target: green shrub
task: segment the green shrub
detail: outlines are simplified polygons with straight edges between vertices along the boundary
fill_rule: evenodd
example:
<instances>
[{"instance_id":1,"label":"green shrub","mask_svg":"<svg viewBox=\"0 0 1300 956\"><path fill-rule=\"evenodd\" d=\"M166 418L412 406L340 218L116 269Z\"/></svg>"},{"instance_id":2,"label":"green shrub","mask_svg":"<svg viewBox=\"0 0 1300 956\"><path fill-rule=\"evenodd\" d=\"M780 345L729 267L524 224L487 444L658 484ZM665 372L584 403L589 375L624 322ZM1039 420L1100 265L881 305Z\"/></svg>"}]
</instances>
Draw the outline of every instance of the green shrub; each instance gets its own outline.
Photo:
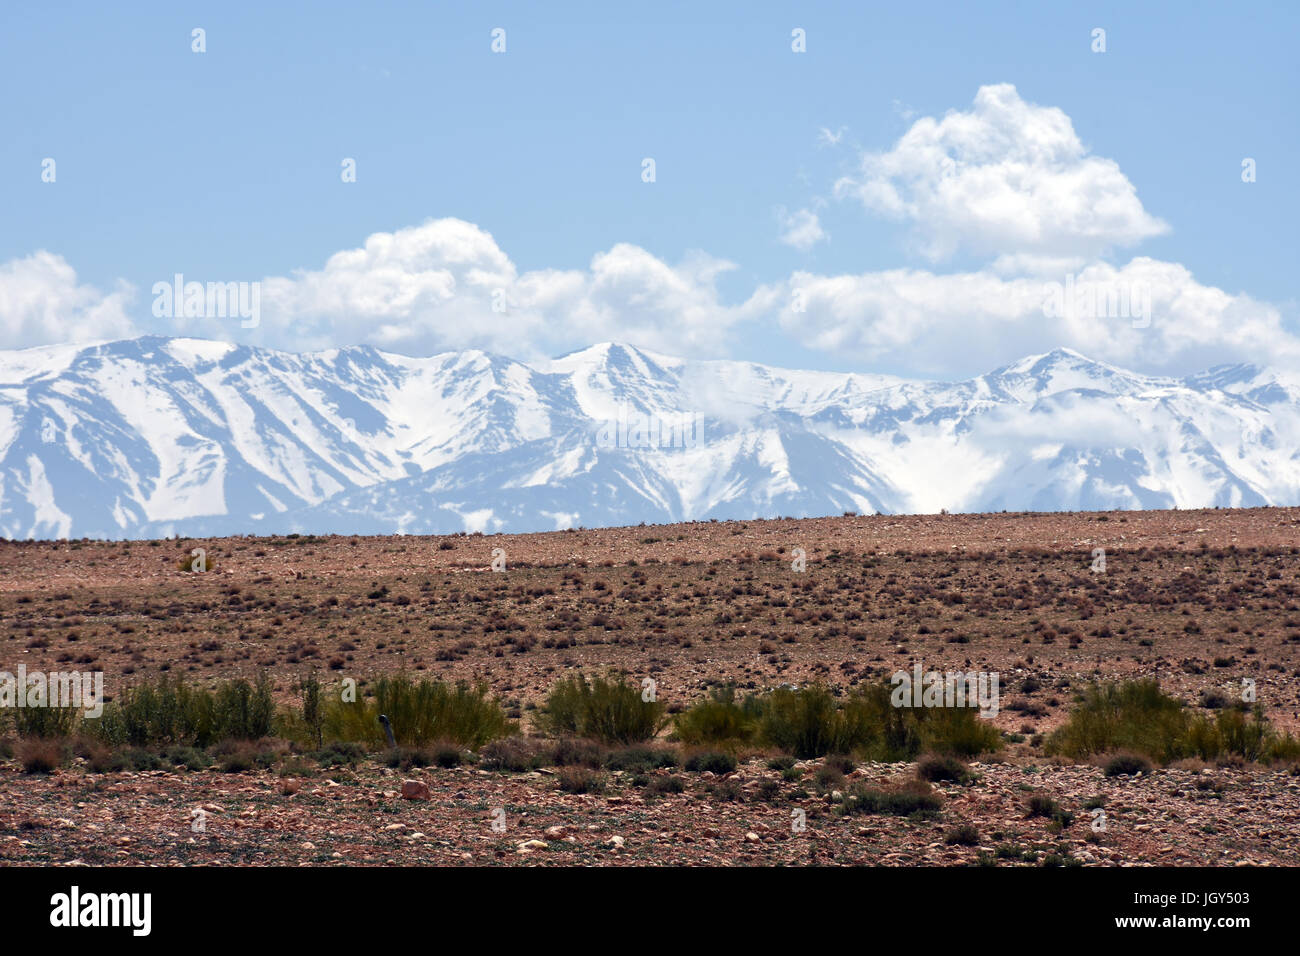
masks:
<instances>
[{"instance_id":1,"label":"green shrub","mask_svg":"<svg viewBox=\"0 0 1300 956\"><path fill-rule=\"evenodd\" d=\"M840 753L859 753L876 760L893 762L913 759L924 750L970 757L1000 749L1002 742L997 730L972 707L894 707L889 684L866 685L838 702L827 689L816 686L778 689L758 702L761 740L804 759Z\"/></svg>"},{"instance_id":2,"label":"green shrub","mask_svg":"<svg viewBox=\"0 0 1300 956\"><path fill-rule=\"evenodd\" d=\"M822 793L842 789L846 780L844 773L838 767L824 763L814 774L814 784L818 791Z\"/></svg>"},{"instance_id":3,"label":"green shrub","mask_svg":"<svg viewBox=\"0 0 1300 956\"><path fill-rule=\"evenodd\" d=\"M734 771L737 765L735 757L725 752L703 751L691 755L686 762L685 769L691 772L711 772L718 775L728 774Z\"/></svg>"},{"instance_id":4,"label":"green shrub","mask_svg":"<svg viewBox=\"0 0 1300 956\"><path fill-rule=\"evenodd\" d=\"M1060 753L1077 759L1095 754L1122 750L1145 754L1164 763L1190 755L1185 750L1190 720L1182 702L1163 693L1154 679L1092 685L1085 689L1066 722L1049 737L1046 748L1049 753Z\"/></svg>"},{"instance_id":5,"label":"green shrub","mask_svg":"<svg viewBox=\"0 0 1300 956\"><path fill-rule=\"evenodd\" d=\"M223 756L218 765L221 771L227 773L241 773L248 772L254 769L256 765L254 755L246 751L234 751Z\"/></svg>"},{"instance_id":6,"label":"green shrub","mask_svg":"<svg viewBox=\"0 0 1300 956\"><path fill-rule=\"evenodd\" d=\"M67 738L77 731L83 718L83 709L79 707L28 706L3 708L12 714L12 726L17 735L24 738Z\"/></svg>"},{"instance_id":7,"label":"green shrub","mask_svg":"<svg viewBox=\"0 0 1300 956\"><path fill-rule=\"evenodd\" d=\"M154 752L146 748L140 747L131 747L114 754L110 765L113 770L138 772L158 770L165 767L164 761Z\"/></svg>"},{"instance_id":8,"label":"green shrub","mask_svg":"<svg viewBox=\"0 0 1300 956\"><path fill-rule=\"evenodd\" d=\"M448 769L460 766L464 759L461 750L454 745L445 743L423 748L411 748L399 747L390 750L385 758L386 765L392 768L399 768L406 770L416 767L421 768L436 766L444 769Z\"/></svg>"},{"instance_id":9,"label":"green shrub","mask_svg":"<svg viewBox=\"0 0 1300 956\"><path fill-rule=\"evenodd\" d=\"M858 714L839 707L829 691L819 685L800 688L780 688L772 692L763 700L760 732L764 742L803 759L820 757L832 752L846 752L861 742L853 718Z\"/></svg>"},{"instance_id":10,"label":"green shrub","mask_svg":"<svg viewBox=\"0 0 1300 956\"><path fill-rule=\"evenodd\" d=\"M1265 757L1266 762L1280 761L1296 763L1300 761L1300 738L1293 736L1289 732L1283 735L1276 735L1270 740Z\"/></svg>"},{"instance_id":11,"label":"green shrub","mask_svg":"<svg viewBox=\"0 0 1300 956\"><path fill-rule=\"evenodd\" d=\"M430 766L433 762L433 756L428 752L420 748L412 748L398 747L389 750L384 759L385 765L391 768L407 770L415 767L422 768Z\"/></svg>"},{"instance_id":12,"label":"green shrub","mask_svg":"<svg viewBox=\"0 0 1300 956\"><path fill-rule=\"evenodd\" d=\"M937 813L941 806L941 801L931 790L928 784L916 782L896 790L884 790L856 784L845 797L840 807L840 812L846 814L862 813L907 816L914 814L931 815Z\"/></svg>"},{"instance_id":13,"label":"green shrub","mask_svg":"<svg viewBox=\"0 0 1300 956\"><path fill-rule=\"evenodd\" d=\"M1214 719L1215 729L1221 750L1226 753L1241 755L1245 760L1257 761L1267 752L1272 734L1270 726L1264 717L1262 707L1257 706L1250 711L1249 719L1243 709L1227 708L1219 710Z\"/></svg>"},{"instance_id":14,"label":"green shrub","mask_svg":"<svg viewBox=\"0 0 1300 956\"><path fill-rule=\"evenodd\" d=\"M1300 745L1277 733L1267 721L1262 707L1227 706L1210 715L1190 711L1180 700L1164 693L1155 679L1091 685L1079 697L1066 722L1047 739L1046 751L1077 759L1103 753L1120 752L1142 756L1162 764L1194 756L1207 761L1233 756L1252 761L1278 759L1290 746L1300 752Z\"/></svg>"},{"instance_id":15,"label":"green shrub","mask_svg":"<svg viewBox=\"0 0 1300 956\"><path fill-rule=\"evenodd\" d=\"M1152 768L1151 762L1141 755L1125 753L1112 756L1104 763L1104 773L1105 777L1129 776L1141 773L1149 773Z\"/></svg>"},{"instance_id":16,"label":"green shrub","mask_svg":"<svg viewBox=\"0 0 1300 956\"><path fill-rule=\"evenodd\" d=\"M1049 829L1055 832L1070 826L1074 820L1074 815L1059 806L1055 800L1045 794L1035 794L1030 797L1027 806L1027 818L1043 817L1050 819Z\"/></svg>"},{"instance_id":17,"label":"green shrub","mask_svg":"<svg viewBox=\"0 0 1300 956\"><path fill-rule=\"evenodd\" d=\"M352 766L361 760L365 752L361 746L355 743L336 741L319 751L314 755L320 766L325 769L343 766Z\"/></svg>"},{"instance_id":18,"label":"green shrub","mask_svg":"<svg viewBox=\"0 0 1300 956\"><path fill-rule=\"evenodd\" d=\"M1035 794L1030 797L1027 806L1027 818L1044 817L1051 817L1058 811L1058 805L1050 796L1043 794Z\"/></svg>"},{"instance_id":19,"label":"green shrub","mask_svg":"<svg viewBox=\"0 0 1300 956\"><path fill-rule=\"evenodd\" d=\"M191 771L198 771L210 766L211 760L205 752L196 748L184 746L176 746L167 750L164 755L167 761L173 766L182 766Z\"/></svg>"},{"instance_id":20,"label":"green shrub","mask_svg":"<svg viewBox=\"0 0 1300 956\"><path fill-rule=\"evenodd\" d=\"M950 755L927 754L919 759L917 765L917 774L919 778L931 782L947 781L964 782L969 776L969 771L966 765L959 759Z\"/></svg>"},{"instance_id":21,"label":"green shrub","mask_svg":"<svg viewBox=\"0 0 1300 956\"><path fill-rule=\"evenodd\" d=\"M334 739L365 744L376 750L387 748L387 740L378 718L381 713L389 718L397 744L407 747L422 747L434 742L445 742L469 749L478 749L492 740L513 734L517 728L507 717L499 702L488 696L486 685L473 688L463 682L455 685L426 678L414 683L407 675L379 678L369 689L370 695L360 701L348 702L333 700L326 708L323 725L326 735Z\"/></svg>"},{"instance_id":22,"label":"green shrub","mask_svg":"<svg viewBox=\"0 0 1300 956\"><path fill-rule=\"evenodd\" d=\"M263 742L245 739L227 739L222 741L213 748L213 752L218 758L218 767L224 773L242 773L260 769L273 769L280 755L274 748Z\"/></svg>"},{"instance_id":23,"label":"green shrub","mask_svg":"<svg viewBox=\"0 0 1300 956\"><path fill-rule=\"evenodd\" d=\"M715 783L708 788L708 794L714 800L721 802L740 802L744 800L744 790L736 780L729 778L724 778Z\"/></svg>"},{"instance_id":24,"label":"green shrub","mask_svg":"<svg viewBox=\"0 0 1300 956\"><path fill-rule=\"evenodd\" d=\"M667 776L655 776L648 781L647 788L650 793L662 795L683 793L685 789L685 783L680 776L671 775Z\"/></svg>"},{"instance_id":25,"label":"green shrub","mask_svg":"<svg viewBox=\"0 0 1300 956\"><path fill-rule=\"evenodd\" d=\"M550 755L544 746L538 742L525 737L513 736L493 741L484 746L479 752L481 768L488 770L515 772L525 772L546 766Z\"/></svg>"},{"instance_id":26,"label":"green shrub","mask_svg":"<svg viewBox=\"0 0 1300 956\"><path fill-rule=\"evenodd\" d=\"M438 744L431 749L434 765L444 769L449 769L460 766L464 759L462 752L458 747L450 744Z\"/></svg>"},{"instance_id":27,"label":"green shrub","mask_svg":"<svg viewBox=\"0 0 1300 956\"><path fill-rule=\"evenodd\" d=\"M675 768L679 762L676 754L667 748L642 745L632 745L611 751L605 758L605 766L612 771L644 772L664 768Z\"/></svg>"},{"instance_id":28,"label":"green shrub","mask_svg":"<svg viewBox=\"0 0 1300 956\"><path fill-rule=\"evenodd\" d=\"M550 764L558 767L571 766L584 766L595 769L604 765L608 753L605 747L595 741L575 738L564 738L554 743L547 753L547 759Z\"/></svg>"},{"instance_id":29,"label":"green shrub","mask_svg":"<svg viewBox=\"0 0 1300 956\"><path fill-rule=\"evenodd\" d=\"M974 826L967 824L958 826L947 831L944 836L944 842L949 845L974 846L979 844L979 833Z\"/></svg>"},{"instance_id":30,"label":"green shrub","mask_svg":"<svg viewBox=\"0 0 1300 956\"><path fill-rule=\"evenodd\" d=\"M941 707L913 709L917 716L922 748L963 757L975 757L983 753L997 751L1002 745L1001 736L990 720L980 717L976 708Z\"/></svg>"},{"instance_id":31,"label":"green shrub","mask_svg":"<svg viewBox=\"0 0 1300 956\"><path fill-rule=\"evenodd\" d=\"M317 750L322 749L325 715L325 706L323 686L317 677L314 670L299 682L298 689L302 697L301 715L304 726L310 734Z\"/></svg>"},{"instance_id":32,"label":"green shrub","mask_svg":"<svg viewBox=\"0 0 1300 956\"><path fill-rule=\"evenodd\" d=\"M179 570L186 573L200 573L199 568L207 572L215 571L216 566L214 555L210 552L206 552L201 565L199 555L188 554L183 557L178 566Z\"/></svg>"},{"instance_id":33,"label":"green shrub","mask_svg":"<svg viewBox=\"0 0 1300 956\"><path fill-rule=\"evenodd\" d=\"M213 706L214 732L217 737L240 740L255 740L272 735L275 709L270 678L264 672L259 674L254 685L243 679L226 681L217 685Z\"/></svg>"},{"instance_id":34,"label":"green shrub","mask_svg":"<svg viewBox=\"0 0 1300 956\"><path fill-rule=\"evenodd\" d=\"M598 772L585 767L578 767L574 766L561 769L557 776L558 787L564 792L576 794L599 793L604 791L606 784L604 776Z\"/></svg>"},{"instance_id":35,"label":"green shrub","mask_svg":"<svg viewBox=\"0 0 1300 956\"><path fill-rule=\"evenodd\" d=\"M260 673L253 683L240 679L219 682L213 690L189 686L183 678L164 675L155 681L147 681L125 688L118 699L105 706L104 715L93 723L92 732L101 739L115 746L159 747L171 744L195 747L206 747L221 739L257 739L272 734L275 714L271 682L266 673Z\"/></svg>"},{"instance_id":36,"label":"green shrub","mask_svg":"<svg viewBox=\"0 0 1300 956\"><path fill-rule=\"evenodd\" d=\"M758 724L758 712L757 701L751 695L744 703L736 701L733 688L725 687L714 691L710 697L693 705L676 716L674 723L674 737L689 746L735 747L749 742L754 738Z\"/></svg>"},{"instance_id":37,"label":"green shrub","mask_svg":"<svg viewBox=\"0 0 1300 956\"><path fill-rule=\"evenodd\" d=\"M584 675L578 674L559 680L552 688L539 712L538 723L541 730L554 736L569 735L596 739L609 744L630 744L651 739L663 728L663 702L642 700L641 688L618 677L598 675L589 679Z\"/></svg>"}]
</instances>

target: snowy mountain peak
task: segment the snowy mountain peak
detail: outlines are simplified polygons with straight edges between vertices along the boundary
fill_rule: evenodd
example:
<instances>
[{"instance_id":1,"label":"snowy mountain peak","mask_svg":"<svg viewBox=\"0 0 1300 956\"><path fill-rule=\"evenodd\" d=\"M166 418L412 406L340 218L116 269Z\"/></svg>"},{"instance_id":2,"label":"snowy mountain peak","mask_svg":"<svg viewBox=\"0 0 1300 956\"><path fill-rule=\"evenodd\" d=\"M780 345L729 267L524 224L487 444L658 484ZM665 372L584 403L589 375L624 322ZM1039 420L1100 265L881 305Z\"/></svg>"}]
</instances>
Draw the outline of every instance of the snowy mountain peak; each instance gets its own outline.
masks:
<instances>
[{"instance_id":1,"label":"snowy mountain peak","mask_svg":"<svg viewBox=\"0 0 1300 956\"><path fill-rule=\"evenodd\" d=\"M533 365L474 350L411 358L363 346L297 354L195 339L154 337L0 353L0 533L7 537L131 537L285 532L512 531L694 519L884 512L1227 506L1300 503L1300 376L1247 366L1225 366L1179 380L1139 376L1064 348L1024 358L966 383L918 382L871 374L794 371L747 362L681 360L611 341Z\"/></svg>"}]
</instances>

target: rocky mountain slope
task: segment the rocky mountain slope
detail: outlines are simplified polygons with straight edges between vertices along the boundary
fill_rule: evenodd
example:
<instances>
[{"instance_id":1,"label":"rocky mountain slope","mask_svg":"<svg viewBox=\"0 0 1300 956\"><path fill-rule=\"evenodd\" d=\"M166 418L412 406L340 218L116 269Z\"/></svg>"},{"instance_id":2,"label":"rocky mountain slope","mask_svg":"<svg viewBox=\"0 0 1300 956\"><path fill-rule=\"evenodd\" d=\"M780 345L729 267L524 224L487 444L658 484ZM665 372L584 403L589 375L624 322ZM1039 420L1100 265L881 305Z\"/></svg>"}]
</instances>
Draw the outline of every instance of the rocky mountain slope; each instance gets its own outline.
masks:
<instances>
[{"instance_id":1,"label":"rocky mountain slope","mask_svg":"<svg viewBox=\"0 0 1300 956\"><path fill-rule=\"evenodd\" d=\"M688 361L609 343L533 366L475 350L416 359L360 346L301 355L200 340L148 337L118 342L0 352L0 535L11 538L137 537L282 533L510 532L688 520L865 513L1236 506L1300 503L1300 374L1230 365L1181 379L1140 376L1064 349L1029 357L971 380L952 383L908 381L881 375L794 371L735 361Z\"/></svg>"}]
</instances>

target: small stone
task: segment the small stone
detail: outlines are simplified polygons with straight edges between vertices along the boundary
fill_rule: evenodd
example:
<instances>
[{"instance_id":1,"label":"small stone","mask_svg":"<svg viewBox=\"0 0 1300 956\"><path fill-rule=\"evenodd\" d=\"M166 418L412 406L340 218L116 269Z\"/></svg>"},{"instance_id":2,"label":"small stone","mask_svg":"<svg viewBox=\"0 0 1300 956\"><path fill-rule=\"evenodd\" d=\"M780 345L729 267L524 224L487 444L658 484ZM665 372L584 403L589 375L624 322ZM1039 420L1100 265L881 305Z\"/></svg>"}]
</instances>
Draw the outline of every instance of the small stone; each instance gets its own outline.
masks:
<instances>
[{"instance_id":1,"label":"small stone","mask_svg":"<svg viewBox=\"0 0 1300 956\"><path fill-rule=\"evenodd\" d=\"M429 800L431 796L428 786L422 782L417 780L404 780L401 786L401 794L404 799L413 800Z\"/></svg>"}]
</instances>

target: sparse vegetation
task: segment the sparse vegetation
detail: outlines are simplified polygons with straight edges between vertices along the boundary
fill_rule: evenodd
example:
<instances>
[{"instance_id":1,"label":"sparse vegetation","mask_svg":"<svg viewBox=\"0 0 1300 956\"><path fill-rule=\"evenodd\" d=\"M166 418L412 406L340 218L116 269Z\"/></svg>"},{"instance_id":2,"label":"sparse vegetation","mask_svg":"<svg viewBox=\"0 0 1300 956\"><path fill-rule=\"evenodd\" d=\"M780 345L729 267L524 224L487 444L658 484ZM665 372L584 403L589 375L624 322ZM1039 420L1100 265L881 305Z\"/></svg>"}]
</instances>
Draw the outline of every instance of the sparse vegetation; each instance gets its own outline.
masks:
<instances>
[{"instance_id":1,"label":"sparse vegetation","mask_svg":"<svg viewBox=\"0 0 1300 956\"><path fill-rule=\"evenodd\" d=\"M421 747L437 742L450 743L475 750L493 740L516 732L517 727L506 715L500 703L490 696L485 686L472 687L464 683L452 684L430 679L413 680L405 675L380 678L368 687L366 696L354 702L332 701L324 716L324 733L332 739L357 742L378 750L387 745L379 717L380 713L388 716L398 745L409 747Z\"/></svg>"},{"instance_id":2,"label":"sparse vegetation","mask_svg":"<svg viewBox=\"0 0 1300 956\"><path fill-rule=\"evenodd\" d=\"M961 760L950 755L934 754L926 754L919 759L917 765L917 774L920 779L930 782L950 781L962 782L969 778L969 769Z\"/></svg>"},{"instance_id":3,"label":"sparse vegetation","mask_svg":"<svg viewBox=\"0 0 1300 956\"><path fill-rule=\"evenodd\" d=\"M1083 691L1069 717L1046 741L1046 751L1081 760L1093 755L1123 751L1162 764L1193 757L1210 760L1233 756L1247 760L1282 759L1297 745L1294 737L1278 734L1268 722L1261 707L1225 707L1212 715L1194 712L1181 701L1163 692L1155 678L1091 685Z\"/></svg>"},{"instance_id":4,"label":"sparse vegetation","mask_svg":"<svg viewBox=\"0 0 1300 956\"><path fill-rule=\"evenodd\" d=\"M692 754L685 763L685 770L693 772L711 772L719 775L731 773L736 769L737 763L735 758L728 753L706 751Z\"/></svg>"},{"instance_id":5,"label":"sparse vegetation","mask_svg":"<svg viewBox=\"0 0 1300 956\"><path fill-rule=\"evenodd\" d=\"M1108 777L1135 775L1141 773L1149 773L1152 768L1151 762L1143 756L1136 754L1117 754L1107 759L1104 765L1104 774Z\"/></svg>"},{"instance_id":6,"label":"sparse vegetation","mask_svg":"<svg viewBox=\"0 0 1300 956\"><path fill-rule=\"evenodd\" d=\"M119 699L106 705L102 717L90 723L92 733L114 746L154 747L173 744L203 748L223 739L252 740L272 735L276 710L269 676L261 672L253 683L241 678L218 682L213 689L191 685L181 678L162 675L157 681L143 681L124 689Z\"/></svg>"},{"instance_id":7,"label":"sparse vegetation","mask_svg":"<svg viewBox=\"0 0 1300 956\"><path fill-rule=\"evenodd\" d=\"M882 814L900 816L908 816L915 814L926 816L937 814L942 805L939 797L934 794L929 784L918 781L898 789L884 789L856 784L845 796L839 811L845 814Z\"/></svg>"},{"instance_id":8,"label":"sparse vegetation","mask_svg":"<svg viewBox=\"0 0 1300 956\"><path fill-rule=\"evenodd\" d=\"M299 822L284 852L295 862L326 862L339 847L329 830L342 817L370 859L458 861L461 846L441 810L456 806L455 827L477 815L492 846L465 846L479 864L486 852L514 862L514 846L533 836L550 842L537 861L745 859L766 864L934 861L1069 865L1130 859L1135 845L1160 847L1160 862L1290 861L1300 845L1288 834L1261 835L1290 808L1300 751L1294 732L1300 617L1293 609L1300 568L1291 540L1300 512L1262 509L1204 519L1141 513L1111 517L1129 542L1111 561L1132 574L1088 574L1086 549L1070 549L1097 516L862 517L844 534L837 519L568 532L509 540L510 574L484 574L492 541L472 534L425 539L279 536L222 542L219 574L176 574L177 561L194 543L8 542L6 590L0 593L0 640L29 667L104 670L110 700L99 722L56 708L0 708L0 747L14 804L15 860L66 858L163 860L156 839L97 847L83 821L111 798L116 825L157 827L152 810L165 805L170 829L183 832L190 801L216 804L218 839L166 841L168 855L247 862L268 806ZM972 709L892 708L884 681L910 666L1002 670L1002 734ZM445 738L462 717L415 717L439 710L413 688L440 684L449 701L464 678L462 712L471 744ZM828 813L873 814L837 823L835 841L790 839L788 815L801 812L820 835ZM1186 534L1188 522L1256 528L1232 547ZM655 678L663 704L645 734L642 678ZM1160 693L1119 691L1115 674L1161 677ZM411 777L428 785L433 802L404 802L400 784ZM1265 710L1242 701L1241 677L1255 677ZM486 820L502 805L510 829L490 838ZM1103 806L1107 794L1108 830L1092 832L1087 814ZM810 554L808 574L790 572L795 542ZM339 679L358 676L357 703L343 704ZM376 719L390 716L399 744L391 749ZM588 693L553 694L585 674ZM411 688L408 695L380 691L384 676ZM937 524L955 531L952 543L928 537ZM966 540L983 543L978 560L961 550ZM1089 705L1092 686L1118 688ZM608 821L628 839L611 847Z\"/></svg>"},{"instance_id":9,"label":"sparse vegetation","mask_svg":"<svg viewBox=\"0 0 1300 956\"><path fill-rule=\"evenodd\" d=\"M736 700L733 686L727 686L713 691L708 697L676 716L674 724L674 736L685 744L693 746L735 747L752 741L758 728L759 710L757 699L751 696L742 701Z\"/></svg>"},{"instance_id":10,"label":"sparse vegetation","mask_svg":"<svg viewBox=\"0 0 1300 956\"><path fill-rule=\"evenodd\" d=\"M24 739L19 745L17 755L24 772L30 774L46 774L51 773L63 764L66 759L65 743L57 739L45 738Z\"/></svg>"},{"instance_id":11,"label":"sparse vegetation","mask_svg":"<svg viewBox=\"0 0 1300 956\"><path fill-rule=\"evenodd\" d=\"M656 700L646 700L640 687L612 675L597 675L590 678L580 673L559 680L553 685L539 714L538 723L543 731L555 735L566 734L594 739L611 744L630 744L652 739L664 726L664 705Z\"/></svg>"},{"instance_id":12,"label":"sparse vegetation","mask_svg":"<svg viewBox=\"0 0 1300 956\"><path fill-rule=\"evenodd\" d=\"M967 824L963 824L948 830L944 836L944 842L949 845L976 846L980 843L978 830L974 826Z\"/></svg>"},{"instance_id":13,"label":"sparse vegetation","mask_svg":"<svg viewBox=\"0 0 1300 956\"><path fill-rule=\"evenodd\" d=\"M893 761L913 759L924 750L971 757L1001 748L1001 738L991 723L980 718L975 708L895 708L890 701L891 689L887 684L873 684L837 700L825 689L817 686L776 690L762 702L760 733L762 741L805 759L836 753L859 753L870 759Z\"/></svg>"}]
</instances>

